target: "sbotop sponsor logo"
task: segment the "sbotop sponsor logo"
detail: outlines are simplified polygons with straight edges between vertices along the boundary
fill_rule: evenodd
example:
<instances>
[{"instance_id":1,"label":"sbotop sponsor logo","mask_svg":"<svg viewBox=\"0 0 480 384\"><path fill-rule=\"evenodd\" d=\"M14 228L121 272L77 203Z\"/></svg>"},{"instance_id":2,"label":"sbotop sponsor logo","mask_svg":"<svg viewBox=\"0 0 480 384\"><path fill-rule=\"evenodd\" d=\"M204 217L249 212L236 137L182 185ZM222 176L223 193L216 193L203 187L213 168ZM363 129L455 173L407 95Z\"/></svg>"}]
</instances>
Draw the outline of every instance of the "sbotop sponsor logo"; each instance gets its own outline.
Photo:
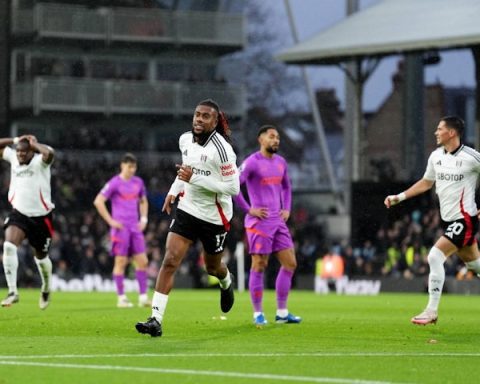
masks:
<instances>
[{"instance_id":1,"label":"sbotop sponsor logo","mask_svg":"<svg viewBox=\"0 0 480 384\"><path fill-rule=\"evenodd\" d=\"M462 181L464 177L464 175L462 174L444 173L437 173L437 180L454 181Z\"/></svg>"}]
</instances>

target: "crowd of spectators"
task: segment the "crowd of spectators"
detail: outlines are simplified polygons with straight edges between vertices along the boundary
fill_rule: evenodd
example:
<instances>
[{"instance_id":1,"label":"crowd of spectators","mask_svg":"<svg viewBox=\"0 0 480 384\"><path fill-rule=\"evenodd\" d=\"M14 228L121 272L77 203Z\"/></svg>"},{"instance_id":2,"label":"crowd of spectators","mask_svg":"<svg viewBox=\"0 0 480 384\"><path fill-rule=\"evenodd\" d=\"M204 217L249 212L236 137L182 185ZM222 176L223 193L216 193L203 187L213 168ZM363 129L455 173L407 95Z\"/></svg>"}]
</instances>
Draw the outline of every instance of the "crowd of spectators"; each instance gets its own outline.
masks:
<instances>
[{"instance_id":1,"label":"crowd of spectators","mask_svg":"<svg viewBox=\"0 0 480 384\"><path fill-rule=\"evenodd\" d=\"M119 164L122 153L101 155L87 159L83 156L74 156L70 153L58 151L52 170L53 199L56 205L54 217L55 232L51 242L50 256L54 265L54 273L61 278L68 279L87 275L98 274L105 278L111 278L113 262L110 252L109 228L93 207L93 199L110 177L119 172ZM161 156L146 157L139 153L139 168L137 174L144 179L147 188L149 204L149 222L146 232L147 253L149 260L148 275L153 281L156 277L165 251L165 242L171 218L161 211L165 196L176 175L175 159ZM19 285L38 285L38 276L30 247L25 243L19 250ZM201 247L192 247L180 273L193 275L195 287L208 284L201 254ZM227 260L230 264L235 262L233 255L237 242L243 239L243 221L237 215L232 222L232 230L227 241ZM10 208L6 198L9 182L9 165L5 162L0 162L0 196L5 196L0 201L0 216L5 217ZM0 263L0 281L3 281L3 271ZM0 243L4 240L4 233L0 230ZM130 270L131 278L134 271Z\"/></svg>"},{"instance_id":2,"label":"crowd of spectators","mask_svg":"<svg viewBox=\"0 0 480 384\"><path fill-rule=\"evenodd\" d=\"M345 274L349 276L365 276L376 277L389 276L396 278L410 279L428 276L429 268L427 258L429 250L443 233L438 207L431 207L423 211L415 210L392 222L388 222L381 226L374 239L368 239L356 246L345 240L333 244L328 251L342 256L345 266ZM445 263L446 276L456 277L458 279L469 279L473 277L472 273L467 270L463 262L454 253ZM318 258L324 256L319 254Z\"/></svg>"},{"instance_id":3,"label":"crowd of spectators","mask_svg":"<svg viewBox=\"0 0 480 384\"><path fill-rule=\"evenodd\" d=\"M55 230L50 253L56 274L66 279L97 273L107 279L111 276L112 260L110 256L109 229L94 208L92 202L107 180L119 171L119 159L123 153L112 152L90 156L59 151L52 170L52 183L55 206ZM428 251L441 234L439 213L436 207L422 211L415 210L396 221L381 226L374 238L355 246L346 240L330 243L324 234L322 225L316 224L314 219L306 208L299 206L293 210L289 224L294 238L298 264L297 274L314 274L316 260L328 253L334 252L342 256L345 264L345 273L349 276L389 276L408 279L426 276L429 270L427 260ZM138 174L146 181L149 203L149 223L146 232L147 252L150 262L148 273L151 280L155 279L162 260L170 218L161 211L165 196L175 176L175 158L158 155L150 158L139 153L139 165ZM200 247L193 247L180 272L193 276L195 286L203 286L207 284ZM232 222L232 230L228 238L227 262L231 268L236 269L234 254L238 241L244 241L243 215L238 211ZM30 248L26 245L19 250L20 269L19 278L23 284L32 285L38 279ZM462 263L455 255L445 263L447 276L469 277ZM0 161L0 196L6 196L9 182L9 164ZM3 197L0 201L0 214L4 217L10 208L7 199ZM277 266L272 260L272 277ZM249 267L249 258L246 257L246 271ZM3 242L3 231L0 231L0 241Z\"/></svg>"}]
</instances>

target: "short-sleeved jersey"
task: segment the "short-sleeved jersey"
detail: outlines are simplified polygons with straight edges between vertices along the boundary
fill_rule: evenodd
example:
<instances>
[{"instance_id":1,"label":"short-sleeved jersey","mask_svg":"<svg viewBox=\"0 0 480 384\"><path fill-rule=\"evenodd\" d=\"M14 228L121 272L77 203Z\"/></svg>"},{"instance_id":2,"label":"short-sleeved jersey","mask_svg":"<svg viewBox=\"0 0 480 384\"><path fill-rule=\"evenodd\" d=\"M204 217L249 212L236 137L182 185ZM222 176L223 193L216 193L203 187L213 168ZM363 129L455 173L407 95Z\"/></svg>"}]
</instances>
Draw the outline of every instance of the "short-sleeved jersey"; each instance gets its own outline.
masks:
<instances>
[{"instance_id":1,"label":"short-sleeved jersey","mask_svg":"<svg viewBox=\"0 0 480 384\"><path fill-rule=\"evenodd\" d=\"M475 191L480 170L480 153L473 149L462 144L458 149L451 153L447 152L444 148L439 148L432 152L428 160L426 171L423 178L429 180L434 181L436 185L436 192L438 196L440 204L440 212L442 220L448 222L463 218L467 215L474 216L477 214L477 207L475 201Z\"/></svg>"},{"instance_id":2,"label":"short-sleeved jersey","mask_svg":"<svg viewBox=\"0 0 480 384\"><path fill-rule=\"evenodd\" d=\"M249 206L241 194L235 198L236 204L245 211L248 211L250 207L260 208L268 208L268 218L273 218L280 217L281 210L291 210L291 185L288 173L287 162L282 156L275 154L270 158L264 157L259 150L245 159L240 168L240 184L246 184L250 205Z\"/></svg>"},{"instance_id":3,"label":"short-sleeved jersey","mask_svg":"<svg viewBox=\"0 0 480 384\"><path fill-rule=\"evenodd\" d=\"M139 221L139 202L146 194L146 189L143 180L137 176L133 176L130 180L125 180L120 177L120 175L116 175L107 182L101 191L101 193L105 198L111 202L111 214L113 219L118 221L127 226L136 226Z\"/></svg>"},{"instance_id":4,"label":"short-sleeved jersey","mask_svg":"<svg viewBox=\"0 0 480 384\"><path fill-rule=\"evenodd\" d=\"M45 216L55 208L51 198L51 165L44 162L41 154L35 153L28 164L20 164L16 155L16 151L6 146L3 151L3 159L7 161L11 164L11 177L8 195L8 199L13 208L26 216L31 217Z\"/></svg>"},{"instance_id":5,"label":"short-sleeved jersey","mask_svg":"<svg viewBox=\"0 0 480 384\"><path fill-rule=\"evenodd\" d=\"M193 174L189 182L182 182L177 177L168 194L176 195L180 194L178 208L197 218L213 224L227 226L233 215L232 196L239 193L239 176L236 164L236 155L230 145L218 131L213 131L203 145L196 143L192 132L183 133L179 140L179 147L182 154L182 164L192 168Z\"/></svg>"}]
</instances>

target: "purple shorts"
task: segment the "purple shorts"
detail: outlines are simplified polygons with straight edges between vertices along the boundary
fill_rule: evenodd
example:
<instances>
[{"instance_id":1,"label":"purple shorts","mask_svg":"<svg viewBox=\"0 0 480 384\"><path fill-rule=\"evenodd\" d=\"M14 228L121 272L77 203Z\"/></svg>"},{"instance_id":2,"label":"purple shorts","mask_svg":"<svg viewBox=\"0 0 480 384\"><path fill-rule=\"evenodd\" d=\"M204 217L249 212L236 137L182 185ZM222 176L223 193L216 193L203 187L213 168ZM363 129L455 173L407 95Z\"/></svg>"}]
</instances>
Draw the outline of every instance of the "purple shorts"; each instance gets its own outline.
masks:
<instances>
[{"instance_id":1,"label":"purple shorts","mask_svg":"<svg viewBox=\"0 0 480 384\"><path fill-rule=\"evenodd\" d=\"M136 228L130 228L125 226L120 229L112 228L110 232L111 246L112 244L111 252L113 256L130 256L138 254L145 253L145 242L144 235L141 231Z\"/></svg>"},{"instance_id":2,"label":"purple shorts","mask_svg":"<svg viewBox=\"0 0 480 384\"><path fill-rule=\"evenodd\" d=\"M262 220L252 217L247 216L245 220L245 226L249 247L249 254L260 254L265 255L292 248L294 247L291 235L287 226L281 217L275 218L269 218Z\"/></svg>"}]
</instances>

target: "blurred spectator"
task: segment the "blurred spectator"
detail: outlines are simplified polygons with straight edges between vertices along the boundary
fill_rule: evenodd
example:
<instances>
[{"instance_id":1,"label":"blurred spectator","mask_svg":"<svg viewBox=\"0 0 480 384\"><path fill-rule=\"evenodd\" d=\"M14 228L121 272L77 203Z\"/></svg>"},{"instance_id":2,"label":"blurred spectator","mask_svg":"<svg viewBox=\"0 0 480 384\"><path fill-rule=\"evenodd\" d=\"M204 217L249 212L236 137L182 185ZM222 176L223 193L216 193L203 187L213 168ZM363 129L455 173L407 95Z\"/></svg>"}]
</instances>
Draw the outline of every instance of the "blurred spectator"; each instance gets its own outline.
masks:
<instances>
[{"instance_id":1,"label":"blurred spectator","mask_svg":"<svg viewBox=\"0 0 480 384\"><path fill-rule=\"evenodd\" d=\"M50 253L56 274L64 278L79 277L96 272L106 278L110 278L112 263L109 252L108 228L95 212L92 203L98 191L116 169L118 156L107 151L82 152L60 151L56 152L59 161L53 164L52 179L54 198L57 205L55 213L55 232ZM377 276L410 277L423 276L428 273L425 255L441 231L438 210L433 207L424 211L415 211L391 223L385 223L372 238L360 244L353 244L344 239L332 245L331 249L343 257L346 276ZM161 212L165 194L176 174L175 159L159 154L153 159L147 158L137 172L147 184L149 202L152 208L145 236L150 263L148 273L151 280L156 277L165 251L164 246L171 218ZM315 223L307 207L299 203L293 210L289 224L294 238L298 262L297 273L314 275L315 262L325 249L327 240L321 225ZM108 134L102 135L102 128L98 136L86 129L82 131L74 131L72 141L76 148L92 149L88 145L96 145L96 149L107 148L109 144L116 148L115 140ZM237 214L232 221L232 229L226 243L230 254L229 268L236 270L234 256L236 244L244 238L242 217ZM33 285L39 282L36 271L28 261L32 259L29 248L25 246L24 255L26 263L21 262L22 270L18 272L22 285ZM463 271L458 258L454 256L447 259L445 266L447 275L463 279L471 277ZM198 279L198 267L201 263L199 251L192 247L193 251L180 273L197 274L197 283L203 279ZM3 161L0 165L0 193L6 195L9 184L9 170ZM9 208L7 199L0 199L0 220ZM177 143L165 143L165 147L176 147ZM277 265L272 262L272 276ZM247 257L245 266L248 272L249 266ZM4 235L0 230L0 241ZM69 134L64 139L69 140Z\"/></svg>"}]
</instances>

